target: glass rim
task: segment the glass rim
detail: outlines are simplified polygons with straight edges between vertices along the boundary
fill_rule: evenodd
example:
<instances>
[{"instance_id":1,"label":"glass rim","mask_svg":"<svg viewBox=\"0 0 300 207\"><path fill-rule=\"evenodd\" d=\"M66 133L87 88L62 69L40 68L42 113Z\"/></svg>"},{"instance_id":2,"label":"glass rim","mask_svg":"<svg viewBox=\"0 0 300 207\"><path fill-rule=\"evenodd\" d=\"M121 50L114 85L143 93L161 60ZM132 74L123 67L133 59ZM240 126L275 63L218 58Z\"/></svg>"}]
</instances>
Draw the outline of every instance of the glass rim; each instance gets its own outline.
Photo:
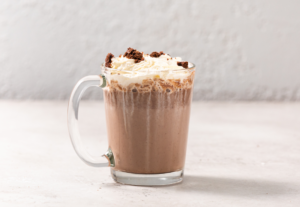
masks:
<instances>
[{"instance_id":1,"label":"glass rim","mask_svg":"<svg viewBox=\"0 0 300 207\"><path fill-rule=\"evenodd\" d=\"M180 71L188 71L192 69L195 69L196 65L193 63L189 62L187 63L191 64L191 67L181 69L177 69L171 70L169 69L173 69L172 68L161 70L155 70L155 72L165 72L170 71L174 72L175 70L175 72ZM110 68L105 66L105 63L102 63L101 66L102 68L112 71L119 71L121 70ZM146 72L148 71L133 70L135 71L131 70L122 70L122 72Z\"/></svg>"}]
</instances>

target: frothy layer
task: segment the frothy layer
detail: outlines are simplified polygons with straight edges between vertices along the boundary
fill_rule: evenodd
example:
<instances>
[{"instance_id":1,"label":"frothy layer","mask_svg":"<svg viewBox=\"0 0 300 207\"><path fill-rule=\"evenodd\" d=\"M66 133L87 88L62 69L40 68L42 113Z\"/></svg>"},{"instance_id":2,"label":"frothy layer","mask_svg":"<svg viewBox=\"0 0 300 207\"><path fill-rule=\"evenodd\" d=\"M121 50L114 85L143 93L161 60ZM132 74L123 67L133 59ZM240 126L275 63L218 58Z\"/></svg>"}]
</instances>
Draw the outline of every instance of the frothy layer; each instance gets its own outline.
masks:
<instances>
[{"instance_id":1,"label":"frothy layer","mask_svg":"<svg viewBox=\"0 0 300 207\"><path fill-rule=\"evenodd\" d=\"M189 71L171 72L164 72L158 71L156 72L149 72L127 73L129 72L123 73L117 72L113 72L109 74L106 74L107 81L109 82L113 80L118 82L122 87L125 87L133 83L142 84L143 80L152 79L158 79L167 80L169 79L181 81L187 79L190 74L190 72Z\"/></svg>"},{"instance_id":2,"label":"frothy layer","mask_svg":"<svg viewBox=\"0 0 300 207\"><path fill-rule=\"evenodd\" d=\"M110 67L119 71L136 71L153 72L162 71L160 70L167 71L182 69L185 69L181 66L178 66L177 63L181 61L181 57L172 58L171 56L164 54L166 55L162 55L159 57L151 57L148 55L143 55L144 59L145 60L140 62L136 64L134 59L129 59L123 56L119 57L112 58L112 67Z\"/></svg>"},{"instance_id":3,"label":"frothy layer","mask_svg":"<svg viewBox=\"0 0 300 207\"><path fill-rule=\"evenodd\" d=\"M129 83L128 81L128 85L124 86L122 82L118 82L120 81L114 79L110 80L107 84L107 88L105 89L112 91L134 92L144 93L147 92L158 92L171 93L182 90L183 89L188 89L192 88L193 84L194 76L195 71L192 71L189 76L182 80L173 78L172 79L152 78L143 79L140 83Z\"/></svg>"},{"instance_id":4,"label":"frothy layer","mask_svg":"<svg viewBox=\"0 0 300 207\"><path fill-rule=\"evenodd\" d=\"M111 54L107 59L109 59L108 64L110 68L105 74L108 82L117 82L119 86L125 88L132 84L142 84L144 80L149 80L160 79L165 81L168 80L175 80L181 82L186 79L191 75L191 72L187 70L183 70L187 67L187 61L184 69L183 64L180 64L182 60L179 56L174 58L169 55L162 52L154 54L149 55L141 53L138 51L131 48L128 48L127 52L123 55L118 56L120 57L115 57ZM140 55L139 60L133 58ZM188 67L192 67L192 63L188 63Z\"/></svg>"}]
</instances>

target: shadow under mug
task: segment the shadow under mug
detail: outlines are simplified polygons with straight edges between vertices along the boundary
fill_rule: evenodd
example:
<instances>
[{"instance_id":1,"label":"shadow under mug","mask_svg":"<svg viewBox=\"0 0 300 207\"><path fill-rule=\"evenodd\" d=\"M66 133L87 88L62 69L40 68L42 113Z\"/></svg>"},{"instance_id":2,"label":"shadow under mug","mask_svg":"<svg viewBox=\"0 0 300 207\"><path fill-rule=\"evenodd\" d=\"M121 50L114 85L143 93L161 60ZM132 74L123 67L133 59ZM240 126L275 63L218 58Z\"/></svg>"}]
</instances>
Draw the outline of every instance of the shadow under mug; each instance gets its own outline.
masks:
<instances>
[{"instance_id":1,"label":"shadow under mug","mask_svg":"<svg viewBox=\"0 0 300 207\"><path fill-rule=\"evenodd\" d=\"M187 141L192 92L195 69L195 65L190 63L191 67L185 69L162 71L158 71L149 78L149 73L134 71L135 76L144 78L142 81L138 82L125 75L127 73L132 75L133 71L119 71L106 67L102 64L102 75L97 75L87 76L78 81L71 94L68 106L68 124L69 134L75 151L80 158L87 164L94 167L110 167L112 177L116 182L124 184L149 186L168 185L178 183L183 180L183 175ZM78 126L78 112L80 100L85 90L93 86L103 88L107 128L109 148L103 155L107 160L90 156L82 144ZM126 81L132 81L134 82L125 87L119 84L124 76Z\"/></svg>"}]
</instances>

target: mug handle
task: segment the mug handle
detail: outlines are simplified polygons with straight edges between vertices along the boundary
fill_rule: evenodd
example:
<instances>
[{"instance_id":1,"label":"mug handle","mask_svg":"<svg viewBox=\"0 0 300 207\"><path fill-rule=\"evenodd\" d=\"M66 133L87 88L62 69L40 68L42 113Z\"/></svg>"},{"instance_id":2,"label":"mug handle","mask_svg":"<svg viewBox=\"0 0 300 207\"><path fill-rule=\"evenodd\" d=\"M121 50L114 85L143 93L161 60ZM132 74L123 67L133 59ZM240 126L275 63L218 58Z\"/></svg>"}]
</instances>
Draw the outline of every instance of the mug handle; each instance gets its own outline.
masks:
<instances>
[{"instance_id":1,"label":"mug handle","mask_svg":"<svg viewBox=\"0 0 300 207\"><path fill-rule=\"evenodd\" d=\"M103 158L94 158L90 156L84 147L83 147L79 131L78 124L78 118L79 104L82 96L86 90L90 87L94 86L104 88L106 85L106 79L104 75L90 75L92 76L87 76L79 80L75 86L72 92L69 100L68 109L68 128L71 141L75 151L81 160L82 160L87 164L94 167L108 167L106 166L114 167L114 157L112 152L110 148L108 148L107 152L101 156L105 157L109 162L101 160Z\"/></svg>"}]
</instances>

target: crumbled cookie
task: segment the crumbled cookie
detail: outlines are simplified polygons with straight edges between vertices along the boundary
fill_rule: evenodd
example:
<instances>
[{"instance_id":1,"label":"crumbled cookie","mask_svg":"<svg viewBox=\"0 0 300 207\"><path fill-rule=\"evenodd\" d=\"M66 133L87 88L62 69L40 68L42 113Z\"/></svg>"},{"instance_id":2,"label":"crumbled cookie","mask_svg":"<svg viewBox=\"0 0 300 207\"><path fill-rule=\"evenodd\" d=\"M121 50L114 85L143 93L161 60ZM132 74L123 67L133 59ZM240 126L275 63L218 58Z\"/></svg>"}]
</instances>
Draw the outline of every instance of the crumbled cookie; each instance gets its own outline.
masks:
<instances>
[{"instance_id":1,"label":"crumbled cookie","mask_svg":"<svg viewBox=\"0 0 300 207\"><path fill-rule=\"evenodd\" d=\"M111 68L112 58L115 56L111 53L108 53L105 59L105 66Z\"/></svg>"},{"instance_id":2,"label":"crumbled cookie","mask_svg":"<svg viewBox=\"0 0 300 207\"><path fill-rule=\"evenodd\" d=\"M139 83L132 83L127 86L123 86L116 80L112 80L107 82L107 89L111 91L135 92L144 93L154 91L161 92L172 93L176 91L180 91L184 89L188 89L192 87L193 85L195 71L193 71L187 78L182 80L178 79L169 79L165 80L160 78L152 78L144 79L141 84Z\"/></svg>"},{"instance_id":3,"label":"crumbled cookie","mask_svg":"<svg viewBox=\"0 0 300 207\"><path fill-rule=\"evenodd\" d=\"M185 68L188 68L188 62L179 62L178 60L177 65L180 66L181 66Z\"/></svg>"},{"instance_id":4,"label":"crumbled cookie","mask_svg":"<svg viewBox=\"0 0 300 207\"><path fill-rule=\"evenodd\" d=\"M134 59L136 64L137 63L138 63L144 60L143 53L139 52L139 51L129 47L125 53L124 56L125 57L129 59Z\"/></svg>"},{"instance_id":5,"label":"crumbled cookie","mask_svg":"<svg viewBox=\"0 0 300 207\"><path fill-rule=\"evenodd\" d=\"M156 58L160 57L160 56L165 54L163 51L159 52L159 53L154 51L154 53L153 51L150 55L150 57L156 57Z\"/></svg>"}]
</instances>

